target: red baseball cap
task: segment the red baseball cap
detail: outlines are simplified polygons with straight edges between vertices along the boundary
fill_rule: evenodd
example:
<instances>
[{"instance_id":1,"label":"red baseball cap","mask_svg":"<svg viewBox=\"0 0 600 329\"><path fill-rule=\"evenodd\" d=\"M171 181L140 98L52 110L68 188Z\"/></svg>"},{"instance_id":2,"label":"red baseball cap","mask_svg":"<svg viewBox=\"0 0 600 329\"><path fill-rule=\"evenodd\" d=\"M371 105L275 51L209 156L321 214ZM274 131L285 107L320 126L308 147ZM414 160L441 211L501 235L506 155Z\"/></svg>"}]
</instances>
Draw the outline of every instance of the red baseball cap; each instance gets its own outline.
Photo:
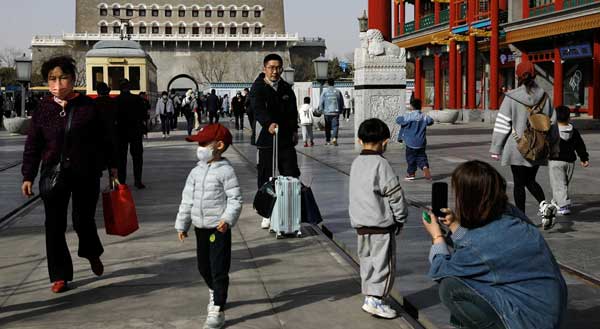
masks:
<instances>
[{"instance_id":1,"label":"red baseball cap","mask_svg":"<svg viewBox=\"0 0 600 329\"><path fill-rule=\"evenodd\" d=\"M232 144L232 136L229 130L225 127L218 123L210 124L204 127L195 135L190 136L186 137L186 141L191 142L205 143L209 143L215 141L221 141L228 146Z\"/></svg>"},{"instance_id":2,"label":"red baseball cap","mask_svg":"<svg viewBox=\"0 0 600 329\"><path fill-rule=\"evenodd\" d=\"M516 71L517 77L520 79L524 79L526 74L529 74L530 77L535 77L535 69L533 63L527 60L518 64Z\"/></svg>"}]
</instances>

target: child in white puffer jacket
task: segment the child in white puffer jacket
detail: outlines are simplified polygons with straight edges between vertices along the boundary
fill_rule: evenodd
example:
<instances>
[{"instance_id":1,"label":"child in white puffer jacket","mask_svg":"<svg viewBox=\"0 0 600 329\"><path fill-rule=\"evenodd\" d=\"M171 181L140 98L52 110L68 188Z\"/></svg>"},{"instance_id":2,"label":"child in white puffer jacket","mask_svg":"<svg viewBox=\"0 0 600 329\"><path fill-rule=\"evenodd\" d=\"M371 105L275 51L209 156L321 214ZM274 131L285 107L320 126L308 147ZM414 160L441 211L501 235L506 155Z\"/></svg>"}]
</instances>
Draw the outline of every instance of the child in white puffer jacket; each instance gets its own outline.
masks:
<instances>
[{"instance_id":1,"label":"child in white puffer jacket","mask_svg":"<svg viewBox=\"0 0 600 329\"><path fill-rule=\"evenodd\" d=\"M314 146L313 131L313 114L314 108L310 105L311 101L310 97L304 97L304 104L298 108L298 112L299 122L301 126L304 145L304 147L308 147L310 142L310 146Z\"/></svg>"}]
</instances>

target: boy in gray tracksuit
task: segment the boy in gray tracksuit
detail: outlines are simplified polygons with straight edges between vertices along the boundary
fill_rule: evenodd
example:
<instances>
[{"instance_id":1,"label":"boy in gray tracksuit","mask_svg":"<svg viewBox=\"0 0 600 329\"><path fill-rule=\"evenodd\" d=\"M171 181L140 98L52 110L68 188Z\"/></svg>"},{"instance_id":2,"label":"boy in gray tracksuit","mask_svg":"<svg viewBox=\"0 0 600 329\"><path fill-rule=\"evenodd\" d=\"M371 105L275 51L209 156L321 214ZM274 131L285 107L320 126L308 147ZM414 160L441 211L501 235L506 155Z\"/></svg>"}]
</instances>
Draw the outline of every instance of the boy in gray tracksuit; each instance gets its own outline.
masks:
<instances>
[{"instance_id":1,"label":"boy in gray tracksuit","mask_svg":"<svg viewBox=\"0 0 600 329\"><path fill-rule=\"evenodd\" d=\"M395 237L401 230L408 214L408 209L398 176L394 172L390 164L382 155L385 151L390 135L389 129L384 122L375 118L364 121L359 127L358 136L363 149L360 155L353 161L350 174L349 195L349 209L351 224L357 231L358 237L358 252L362 285L362 291L365 296L365 300L362 309L370 314L385 318L396 318L396 311L384 302L383 298L387 296L392 288L395 275Z\"/></svg>"}]
</instances>

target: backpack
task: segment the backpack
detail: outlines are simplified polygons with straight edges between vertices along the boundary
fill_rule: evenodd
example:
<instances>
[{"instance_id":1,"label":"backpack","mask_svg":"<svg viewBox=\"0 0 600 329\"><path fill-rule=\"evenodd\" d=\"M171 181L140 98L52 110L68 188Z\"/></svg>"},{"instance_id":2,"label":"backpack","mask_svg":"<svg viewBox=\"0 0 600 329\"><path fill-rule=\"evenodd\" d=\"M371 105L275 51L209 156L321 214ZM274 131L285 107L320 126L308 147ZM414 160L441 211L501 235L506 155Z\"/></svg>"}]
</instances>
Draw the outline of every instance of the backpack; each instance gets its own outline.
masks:
<instances>
[{"instance_id":1,"label":"backpack","mask_svg":"<svg viewBox=\"0 0 600 329\"><path fill-rule=\"evenodd\" d=\"M549 116L542 112L548 97L548 96L545 92L544 95L540 101L535 105L531 107L527 106L527 110L529 114L526 128L520 138L517 136L513 128L513 133L515 137L518 150L525 159L531 161L537 161L547 159L550 155L550 146L549 135L551 124Z\"/></svg>"}]
</instances>

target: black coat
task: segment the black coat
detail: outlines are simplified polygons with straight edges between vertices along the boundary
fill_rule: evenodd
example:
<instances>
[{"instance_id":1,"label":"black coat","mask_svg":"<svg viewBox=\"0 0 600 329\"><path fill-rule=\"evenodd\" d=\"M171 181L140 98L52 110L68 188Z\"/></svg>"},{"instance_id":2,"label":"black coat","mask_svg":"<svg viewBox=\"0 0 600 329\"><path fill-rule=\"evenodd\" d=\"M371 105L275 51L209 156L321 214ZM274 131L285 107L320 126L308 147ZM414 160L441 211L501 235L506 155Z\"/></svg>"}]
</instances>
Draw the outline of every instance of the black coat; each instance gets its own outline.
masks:
<instances>
[{"instance_id":1,"label":"black coat","mask_svg":"<svg viewBox=\"0 0 600 329\"><path fill-rule=\"evenodd\" d=\"M276 91L264 81L265 77L264 73L261 73L254 82L250 92L250 100L252 111L255 115L256 120L263 126L257 141L257 147L262 148L267 148L272 147L273 143L272 136L268 131L268 127L273 123L277 123L279 127L279 147L294 147L296 140L298 125L298 114L297 110L296 97L293 90L289 84L281 79L278 85L278 90Z\"/></svg>"},{"instance_id":2,"label":"black coat","mask_svg":"<svg viewBox=\"0 0 600 329\"><path fill-rule=\"evenodd\" d=\"M239 116L244 114L244 101L245 103L244 97L240 97L238 98L237 96L233 98L231 104L233 112L235 115Z\"/></svg>"},{"instance_id":3,"label":"black coat","mask_svg":"<svg viewBox=\"0 0 600 329\"><path fill-rule=\"evenodd\" d=\"M141 138L144 132L145 123L147 112L146 107L141 97L127 92L122 92L116 99L117 109L117 113L116 117L117 121L117 131L120 139L128 140L129 139Z\"/></svg>"},{"instance_id":4,"label":"black coat","mask_svg":"<svg viewBox=\"0 0 600 329\"><path fill-rule=\"evenodd\" d=\"M207 98L207 110L212 113L214 113L218 112L219 108L219 98L214 94L210 94Z\"/></svg>"}]
</instances>

